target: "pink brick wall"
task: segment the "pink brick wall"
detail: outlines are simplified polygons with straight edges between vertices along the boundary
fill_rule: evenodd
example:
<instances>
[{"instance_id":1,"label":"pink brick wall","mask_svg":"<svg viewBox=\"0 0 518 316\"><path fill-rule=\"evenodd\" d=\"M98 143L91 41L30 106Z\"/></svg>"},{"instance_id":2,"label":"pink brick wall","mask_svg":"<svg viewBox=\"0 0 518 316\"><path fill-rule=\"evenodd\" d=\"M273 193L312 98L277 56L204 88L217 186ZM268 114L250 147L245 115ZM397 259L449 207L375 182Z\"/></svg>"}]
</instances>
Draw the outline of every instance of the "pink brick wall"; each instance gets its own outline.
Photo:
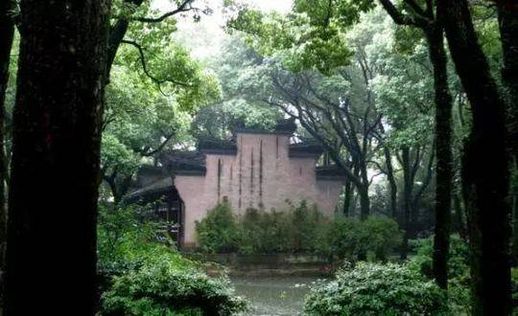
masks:
<instances>
[{"instance_id":1,"label":"pink brick wall","mask_svg":"<svg viewBox=\"0 0 518 316\"><path fill-rule=\"evenodd\" d=\"M335 209L342 186L341 181L325 180L317 181L315 173L315 166L316 162L314 158L288 158L289 140L288 135L240 133L237 140L237 155L224 155L206 154L206 165L207 171L205 176L194 176L178 175L175 180L175 184L185 204L184 233L184 245L195 245L195 221L202 219L209 210L225 197L229 200L234 210L239 214L243 214L248 207L283 210L288 208L287 200L296 203L302 200L317 204L319 209L326 215L331 216Z\"/></svg>"}]
</instances>

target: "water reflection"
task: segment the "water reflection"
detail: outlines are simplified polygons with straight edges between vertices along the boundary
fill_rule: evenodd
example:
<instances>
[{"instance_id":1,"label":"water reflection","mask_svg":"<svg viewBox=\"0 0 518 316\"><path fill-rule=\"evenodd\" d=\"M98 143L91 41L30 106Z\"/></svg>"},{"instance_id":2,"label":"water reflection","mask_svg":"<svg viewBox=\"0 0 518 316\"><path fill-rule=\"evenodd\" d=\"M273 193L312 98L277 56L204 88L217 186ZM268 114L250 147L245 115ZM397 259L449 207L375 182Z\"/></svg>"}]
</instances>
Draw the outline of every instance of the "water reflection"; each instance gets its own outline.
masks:
<instances>
[{"instance_id":1,"label":"water reflection","mask_svg":"<svg viewBox=\"0 0 518 316\"><path fill-rule=\"evenodd\" d=\"M309 290L311 283L317 281L317 277L232 277L238 295L246 296L252 302L252 310L244 314L257 316L261 315L265 316L282 315L302 315L304 297Z\"/></svg>"}]
</instances>

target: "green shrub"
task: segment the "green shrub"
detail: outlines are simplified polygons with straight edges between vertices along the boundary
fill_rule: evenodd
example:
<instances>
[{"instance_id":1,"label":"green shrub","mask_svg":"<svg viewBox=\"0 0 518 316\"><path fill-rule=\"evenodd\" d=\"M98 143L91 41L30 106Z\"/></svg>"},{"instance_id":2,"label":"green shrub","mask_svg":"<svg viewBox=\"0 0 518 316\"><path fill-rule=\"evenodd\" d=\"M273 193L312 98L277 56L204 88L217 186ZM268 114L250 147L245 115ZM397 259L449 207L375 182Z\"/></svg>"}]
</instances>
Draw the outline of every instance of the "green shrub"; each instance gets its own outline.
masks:
<instances>
[{"instance_id":1,"label":"green shrub","mask_svg":"<svg viewBox=\"0 0 518 316\"><path fill-rule=\"evenodd\" d=\"M327 222L323 216L315 207L309 208L306 202L302 201L298 206L292 208L286 212L280 212L273 210L269 212L255 209L248 209L239 222L240 231L239 252L246 254L266 254L287 252L310 253L315 250L316 240L320 232L319 228Z\"/></svg>"},{"instance_id":2,"label":"green shrub","mask_svg":"<svg viewBox=\"0 0 518 316\"><path fill-rule=\"evenodd\" d=\"M239 222L240 238L238 247L240 253L247 254L264 254L286 252L290 250L290 231L291 226L290 217L285 213L274 211L270 212L266 212L250 208L245 213Z\"/></svg>"},{"instance_id":3,"label":"green shrub","mask_svg":"<svg viewBox=\"0 0 518 316\"><path fill-rule=\"evenodd\" d=\"M210 278L202 271L199 263L185 258L167 243L159 242L156 223L142 221L133 208L114 209L100 208L100 213L98 229L98 262L102 294L101 315L199 315L203 314L214 315L224 315L243 310L246 301L234 295L233 288L226 278L215 279Z\"/></svg>"},{"instance_id":4,"label":"green shrub","mask_svg":"<svg viewBox=\"0 0 518 316\"><path fill-rule=\"evenodd\" d=\"M517 269L516 267L511 269L511 278L512 290L513 310L513 315L518 315L518 308L517 304L518 300L518 267Z\"/></svg>"},{"instance_id":5,"label":"green shrub","mask_svg":"<svg viewBox=\"0 0 518 316\"><path fill-rule=\"evenodd\" d=\"M201 251L211 253L221 253L235 251L245 254L264 254L294 252L300 252L311 253L315 251L318 235L323 231L322 226L327 224L328 220L314 207L309 207L305 201L285 212L279 212L275 210L267 211L250 208L246 210L245 214L237 219L233 215L229 203L223 203L209 211L207 216L196 224L198 243Z\"/></svg>"},{"instance_id":6,"label":"green shrub","mask_svg":"<svg viewBox=\"0 0 518 316\"><path fill-rule=\"evenodd\" d=\"M329 225L322 228L318 237L317 238L317 244L315 248L316 253L322 256L327 257L332 261L335 258L347 258L351 260L353 257L358 256L360 240L359 241L360 233L360 221L352 218L337 218Z\"/></svg>"},{"instance_id":7,"label":"green shrub","mask_svg":"<svg viewBox=\"0 0 518 316\"><path fill-rule=\"evenodd\" d=\"M262 238L260 238L262 247L259 249L259 253L278 253L289 252L291 251L290 244L291 244L290 239L291 219L288 213L272 210L271 212L263 212L261 218L259 226L263 228L261 230L263 233Z\"/></svg>"},{"instance_id":8,"label":"green shrub","mask_svg":"<svg viewBox=\"0 0 518 316\"><path fill-rule=\"evenodd\" d=\"M461 279L465 280L469 278L470 268L470 254L469 245L456 234L450 236L448 266L448 275L449 279ZM433 237L428 237L430 238L415 240L411 241L412 248L415 249L416 253L410 260L410 264L413 268L421 271L426 277L433 278L432 262L433 250Z\"/></svg>"},{"instance_id":9,"label":"green shrub","mask_svg":"<svg viewBox=\"0 0 518 316\"><path fill-rule=\"evenodd\" d=\"M471 305L470 282L470 252L468 244L457 235L455 234L450 236L450 243L448 265L448 277L449 281L448 292L450 310L456 314L470 314ZM413 248L415 249L416 253L410 260L408 264L409 268L420 273L430 280L433 279L432 257L433 253L433 237L417 240L411 242Z\"/></svg>"},{"instance_id":10,"label":"green shrub","mask_svg":"<svg viewBox=\"0 0 518 316\"><path fill-rule=\"evenodd\" d=\"M145 262L164 254L170 254L175 258L182 258L177 252L171 250L167 243L158 242L157 237L157 232L159 228L157 223L146 221L140 219L136 210L131 207L120 208L114 209L106 207L100 206L97 234L98 269L101 273L109 275L123 273L127 270L137 268ZM178 260L176 264L181 264L190 265L190 262ZM171 256L170 260L174 260Z\"/></svg>"},{"instance_id":11,"label":"green shrub","mask_svg":"<svg viewBox=\"0 0 518 316\"><path fill-rule=\"evenodd\" d=\"M355 261L363 254L369 254L371 258L384 261L390 252L400 245L402 238L402 233L394 220L380 217L370 217L364 221L351 218L338 218L333 221L323 216L315 206L311 207L303 200L299 205L291 207L290 211L284 212L258 210L253 208L247 209L244 215L237 219L233 216L229 203L222 203L209 212L206 218L196 224L198 243L201 251L211 253L221 253L234 251L244 254L301 253L313 253L333 260L346 258Z\"/></svg>"},{"instance_id":12,"label":"green shrub","mask_svg":"<svg viewBox=\"0 0 518 316\"><path fill-rule=\"evenodd\" d=\"M317 240L316 252L331 259L345 259L355 261L365 254L374 259L385 261L389 253L399 246L402 240L402 233L394 220L388 218L378 217L370 217L363 221L352 218L344 218L342 217L337 219L318 233Z\"/></svg>"},{"instance_id":13,"label":"green shrub","mask_svg":"<svg viewBox=\"0 0 518 316\"><path fill-rule=\"evenodd\" d=\"M208 212L206 217L196 223L197 241L202 251L209 253L222 253L233 252L237 250L239 239L239 233L236 219L228 202L224 202L219 204L213 209Z\"/></svg>"},{"instance_id":14,"label":"green shrub","mask_svg":"<svg viewBox=\"0 0 518 316\"><path fill-rule=\"evenodd\" d=\"M104 293L102 298L104 315L223 315L229 315L246 310L247 304L242 298L235 296L233 288L227 279L211 279L205 273L192 269L178 269L175 264L167 261L161 261L154 264L146 265L138 270L133 270L121 276L115 277L113 285L110 290Z\"/></svg>"},{"instance_id":15,"label":"green shrub","mask_svg":"<svg viewBox=\"0 0 518 316\"><path fill-rule=\"evenodd\" d=\"M388 264L359 263L355 268L345 268L337 272L335 280L325 283L321 283L311 289L310 293L306 297L304 307L306 314L311 315L402 315L439 315L447 313L446 295L434 282L427 280L420 274L404 265Z\"/></svg>"},{"instance_id":16,"label":"green shrub","mask_svg":"<svg viewBox=\"0 0 518 316\"><path fill-rule=\"evenodd\" d=\"M383 261L386 261L388 254L401 245L403 235L397 223L393 219L382 217L371 216L361 223L362 234L364 234L361 239L365 246L365 251L373 253L376 259Z\"/></svg>"},{"instance_id":17,"label":"green shrub","mask_svg":"<svg viewBox=\"0 0 518 316\"><path fill-rule=\"evenodd\" d=\"M291 249L294 252L312 252L315 248L315 241L317 237L317 234L321 233L320 227L327 224L327 222L323 216L318 210L314 204L311 208L307 205L306 201L302 201L299 205L291 210L291 227L290 231Z\"/></svg>"}]
</instances>

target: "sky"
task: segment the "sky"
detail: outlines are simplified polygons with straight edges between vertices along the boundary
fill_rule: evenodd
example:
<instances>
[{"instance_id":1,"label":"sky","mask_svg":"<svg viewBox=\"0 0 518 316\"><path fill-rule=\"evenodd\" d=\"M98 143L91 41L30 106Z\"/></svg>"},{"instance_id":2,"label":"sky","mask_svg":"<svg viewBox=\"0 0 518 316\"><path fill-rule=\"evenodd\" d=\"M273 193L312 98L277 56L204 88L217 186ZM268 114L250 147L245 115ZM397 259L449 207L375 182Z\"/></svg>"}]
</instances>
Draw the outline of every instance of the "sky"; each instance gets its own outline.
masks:
<instances>
[{"instance_id":1,"label":"sky","mask_svg":"<svg viewBox=\"0 0 518 316\"><path fill-rule=\"evenodd\" d=\"M202 60L218 54L224 40L228 35L224 32L223 27L225 24L225 19L222 10L223 0L195 0L194 5L200 7L209 6L214 12L208 16L203 15L200 22L194 23L192 18L178 18L178 31L172 36L177 40L191 50L191 57ZM239 2L248 4L265 12L274 11L281 13L286 13L290 11L292 4L292 0L238 0ZM153 0L152 4L152 8L164 12L174 9L177 5L171 4L171 0ZM196 36L199 34L204 36Z\"/></svg>"},{"instance_id":2,"label":"sky","mask_svg":"<svg viewBox=\"0 0 518 316\"><path fill-rule=\"evenodd\" d=\"M285 13L289 11L292 4L292 0L241 0L240 2L248 3L264 11L276 11ZM153 7L166 11L171 7L171 0L153 0ZM222 0L204 0L211 5L215 4L217 6L221 6Z\"/></svg>"},{"instance_id":3,"label":"sky","mask_svg":"<svg viewBox=\"0 0 518 316\"><path fill-rule=\"evenodd\" d=\"M284 13L289 12L291 8L292 2L291 0L249 0L246 2L248 2L252 4L260 9L264 11L276 11Z\"/></svg>"}]
</instances>

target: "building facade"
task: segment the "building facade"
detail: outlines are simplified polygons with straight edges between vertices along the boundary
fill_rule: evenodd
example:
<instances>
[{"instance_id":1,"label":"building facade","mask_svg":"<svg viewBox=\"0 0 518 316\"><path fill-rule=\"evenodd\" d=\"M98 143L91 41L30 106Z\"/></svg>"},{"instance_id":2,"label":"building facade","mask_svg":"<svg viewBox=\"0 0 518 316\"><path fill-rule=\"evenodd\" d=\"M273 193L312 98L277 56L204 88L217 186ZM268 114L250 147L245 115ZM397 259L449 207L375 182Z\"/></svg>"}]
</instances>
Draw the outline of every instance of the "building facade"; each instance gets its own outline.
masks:
<instances>
[{"instance_id":1,"label":"building facade","mask_svg":"<svg viewBox=\"0 0 518 316\"><path fill-rule=\"evenodd\" d=\"M147 187L137 191L137 195L149 192L151 188L174 188L182 205L178 214L170 217L176 218L181 229L180 244L187 247L196 246L195 222L203 219L208 211L224 200L228 200L237 215L243 214L249 207L267 211L274 209L280 211L289 209L290 205L296 204L303 200L316 204L319 210L329 216L333 216L343 185L343 176L334 167L317 167L317 160L323 154L320 146L301 144L290 144L291 131L279 130L268 132L243 129L236 131L233 142L214 144L200 144L200 151L187 153L171 153L163 159L167 172L166 177L150 183Z\"/></svg>"}]
</instances>

